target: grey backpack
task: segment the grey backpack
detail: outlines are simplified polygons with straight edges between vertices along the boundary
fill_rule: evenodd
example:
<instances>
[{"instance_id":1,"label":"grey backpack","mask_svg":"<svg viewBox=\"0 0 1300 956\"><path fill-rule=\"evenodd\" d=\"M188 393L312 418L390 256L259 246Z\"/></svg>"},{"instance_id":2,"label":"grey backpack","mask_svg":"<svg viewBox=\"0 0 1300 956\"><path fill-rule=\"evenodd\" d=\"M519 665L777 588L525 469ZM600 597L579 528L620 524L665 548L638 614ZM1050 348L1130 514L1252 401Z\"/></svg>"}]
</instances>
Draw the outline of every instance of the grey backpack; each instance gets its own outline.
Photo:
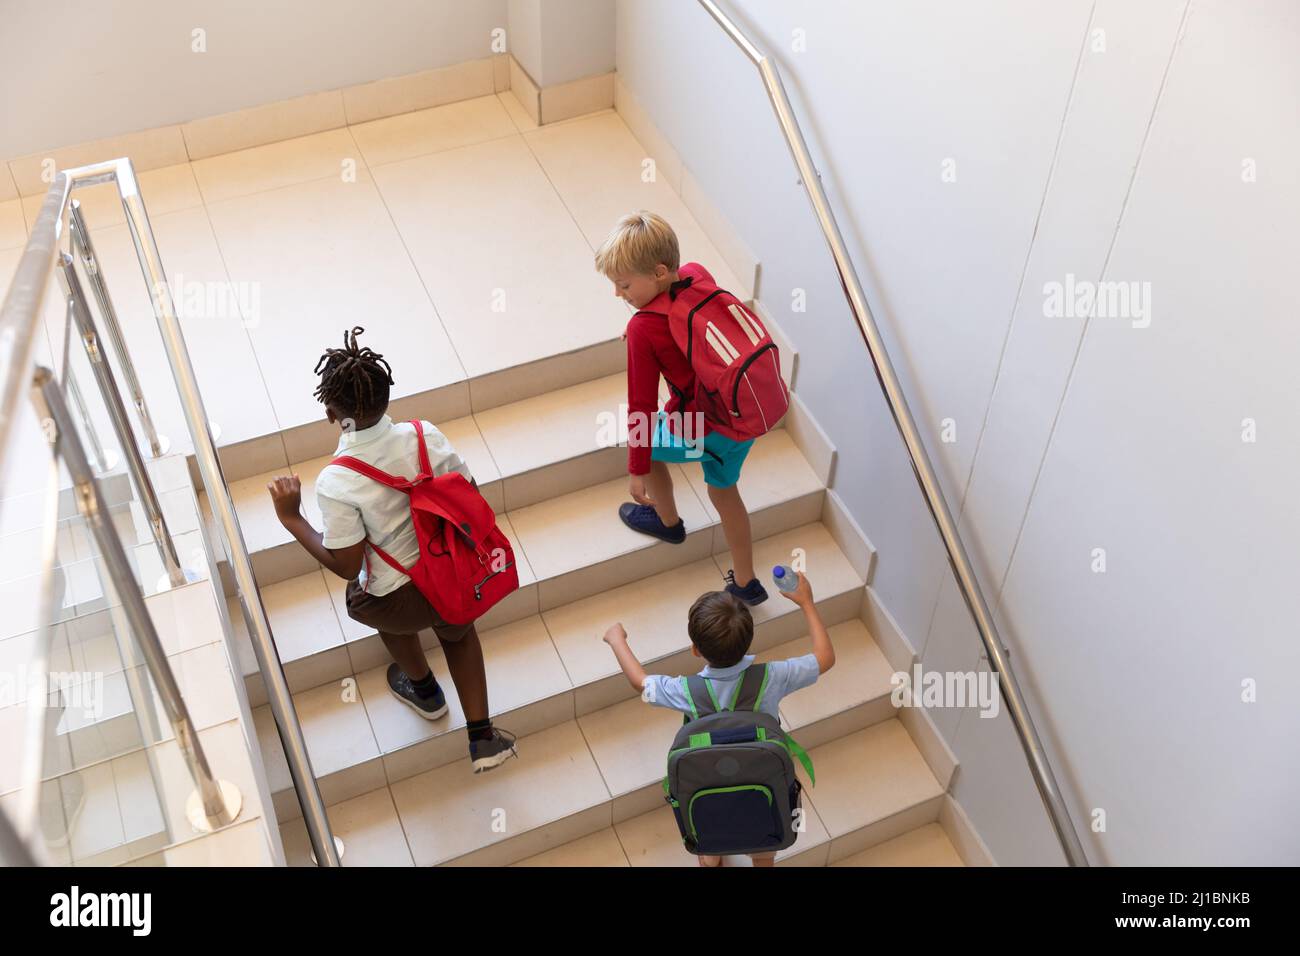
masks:
<instances>
[{"instance_id":1,"label":"grey backpack","mask_svg":"<svg viewBox=\"0 0 1300 956\"><path fill-rule=\"evenodd\" d=\"M797 838L794 814L798 808L801 785L795 773L792 755L800 761L815 784L811 762L806 752L781 729L779 719L759 710L768 681L768 664L754 664L744 670L730 707L720 708L711 681L698 675L680 678L685 693L692 706L674 740L668 759L664 787L667 801L673 808L686 849L693 854L716 855L772 852L790 847Z\"/></svg>"}]
</instances>

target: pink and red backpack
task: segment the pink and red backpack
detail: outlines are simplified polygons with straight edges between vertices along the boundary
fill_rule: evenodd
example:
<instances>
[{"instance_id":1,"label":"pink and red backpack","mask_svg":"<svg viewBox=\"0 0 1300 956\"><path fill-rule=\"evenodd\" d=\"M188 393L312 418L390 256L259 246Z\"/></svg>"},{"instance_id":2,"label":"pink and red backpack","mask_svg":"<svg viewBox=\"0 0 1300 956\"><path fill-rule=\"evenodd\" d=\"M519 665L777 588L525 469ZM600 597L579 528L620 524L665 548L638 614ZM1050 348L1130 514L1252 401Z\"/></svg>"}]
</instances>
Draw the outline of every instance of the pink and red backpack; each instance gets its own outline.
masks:
<instances>
[{"instance_id":1,"label":"pink and red backpack","mask_svg":"<svg viewBox=\"0 0 1300 956\"><path fill-rule=\"evenodd\" d=\"M706 279L692 277L689 284L674 291L667 321L674 340L689 361L695 374L695 395L683 396L690 411L700 411L713 429L739 442L761 436L775 427L789 408L789 391L781 375L778 347L755 315L738 298Z\"/></svg>"},{"instance_id":2,"label":"pink and red backpack","mask_svg":"<svg viewBox=\"0 0 1300 956\"><path fill-rule=\"evenodd\" d=\"M414 565L407 569L369 540L366 545L395 570L410 577L443 620L450 624L466 624L475 620L519 586L512 546L496 524L493 510L476 488L457 472L433 477L421 421L414 420L421 472L411 479L396 477L352 456L338 456L331 463L357 472L408 495L420 553Z\"/></svg>"}]
</instances>

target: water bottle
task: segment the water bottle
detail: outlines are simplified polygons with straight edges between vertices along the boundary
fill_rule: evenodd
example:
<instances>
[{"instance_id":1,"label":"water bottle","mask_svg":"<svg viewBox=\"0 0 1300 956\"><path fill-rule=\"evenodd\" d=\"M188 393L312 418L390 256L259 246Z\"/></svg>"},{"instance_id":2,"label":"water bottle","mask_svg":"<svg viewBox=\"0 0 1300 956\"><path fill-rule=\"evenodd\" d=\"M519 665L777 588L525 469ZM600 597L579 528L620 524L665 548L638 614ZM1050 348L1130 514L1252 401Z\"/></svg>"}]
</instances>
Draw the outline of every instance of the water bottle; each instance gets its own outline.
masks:
<instances>
[{"instance_id":1,"label":"water bottle","mask_svg":"<svg viewBox=\"0 0 1300 956\"><path fill-rule=\"evenodd\" d=\"M796 590L799 582L799 578L798 574L787 566L779 565L773 568L772 577L778 589L783 592L792 592Z\"/></svg>"}]
</instances>

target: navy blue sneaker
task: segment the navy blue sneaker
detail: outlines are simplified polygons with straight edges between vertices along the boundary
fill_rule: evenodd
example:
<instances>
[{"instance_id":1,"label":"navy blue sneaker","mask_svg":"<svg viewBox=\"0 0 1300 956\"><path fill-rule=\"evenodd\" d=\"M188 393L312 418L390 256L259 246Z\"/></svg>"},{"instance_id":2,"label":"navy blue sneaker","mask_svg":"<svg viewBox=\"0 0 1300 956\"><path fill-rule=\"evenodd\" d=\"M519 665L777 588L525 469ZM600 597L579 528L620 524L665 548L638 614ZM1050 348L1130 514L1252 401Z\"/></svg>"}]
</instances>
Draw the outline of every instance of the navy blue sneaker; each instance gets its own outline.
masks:
<instances>
[{"instance_id":1,"label":"navy blue sneaker","mask_svg":"<svg viewBox=\"0 0 1300 956\"><path fill-rule=\"evenodd\" d=\"M427 720L435 720L448 713L448 706L441 686L437 687L435 695L431 698L423 698L416 692L408 675L407 676L396 662L390 664L387 670L387 681L390 693L416 713Z\"/></svg>"},{"instance_id":2,"label":"navy blue sneaker","mask_svg":"<svg viewBox=\"0 0 1300 956\"><path fill-rule=\"evenodd\" d=\"M683 542L686 535L684 520L680 519L675 526L670 528L665 526L652 506L637 504L628 502L619 507L619 516L624 524L633 530L675 544Z\"/></svg>"},{"instance_id":3,"label":"navy blue sneaker","mask_svg":"<svg viewBox=\"0 0 1300 956\"><path fill-rule=\"evenodd\" d=\"M755 606L762 603L768 599L768 593L757 578L753 579L743 588L736 583L734 570L728 570L725 578L727 582L725 590L749 606Z\"/></svg>"}]
</instances>

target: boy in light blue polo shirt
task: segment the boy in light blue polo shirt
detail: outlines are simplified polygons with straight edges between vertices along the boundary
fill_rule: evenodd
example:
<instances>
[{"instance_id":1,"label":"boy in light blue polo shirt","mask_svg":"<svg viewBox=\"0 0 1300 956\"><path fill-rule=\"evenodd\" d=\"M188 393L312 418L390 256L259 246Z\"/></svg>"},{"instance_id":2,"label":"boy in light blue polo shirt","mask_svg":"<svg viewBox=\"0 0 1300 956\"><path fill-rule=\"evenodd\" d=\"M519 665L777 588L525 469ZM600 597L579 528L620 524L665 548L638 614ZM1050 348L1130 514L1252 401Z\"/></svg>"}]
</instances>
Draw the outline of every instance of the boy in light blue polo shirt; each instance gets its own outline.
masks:
<instances>
[{"instance_id":1,"label":"boy in light blue polo shirt","mask_svg":"<svg viewBox=\"0 0 1300 956\"><path fill-rule=\"evenodd\" d=\"M742 672L756 660L748 651L753 639L753 620L747 604L726 591L707 592L695 601L688 614L688 630L694 655L704 659L707 666L698 674L705 679L719 709L727 708L739 689ZM834 665L835 657L830 638L818 612L807 577L800 573L798 586L793 592L780 592L803 610L812 641L812 653L768 664L767 682L761 691L757 709L779 719L779 703L784 696L812 684ZM648 703L693 715L694 711L684 678L647 674L629 646L626 632L621 624L613 624L602 639L610 645L626 678ZM774 853L750 855L755 866L773 866ZM720 856L698 856L700 866L721 866Z\"/></svg>"}]
</instances>

